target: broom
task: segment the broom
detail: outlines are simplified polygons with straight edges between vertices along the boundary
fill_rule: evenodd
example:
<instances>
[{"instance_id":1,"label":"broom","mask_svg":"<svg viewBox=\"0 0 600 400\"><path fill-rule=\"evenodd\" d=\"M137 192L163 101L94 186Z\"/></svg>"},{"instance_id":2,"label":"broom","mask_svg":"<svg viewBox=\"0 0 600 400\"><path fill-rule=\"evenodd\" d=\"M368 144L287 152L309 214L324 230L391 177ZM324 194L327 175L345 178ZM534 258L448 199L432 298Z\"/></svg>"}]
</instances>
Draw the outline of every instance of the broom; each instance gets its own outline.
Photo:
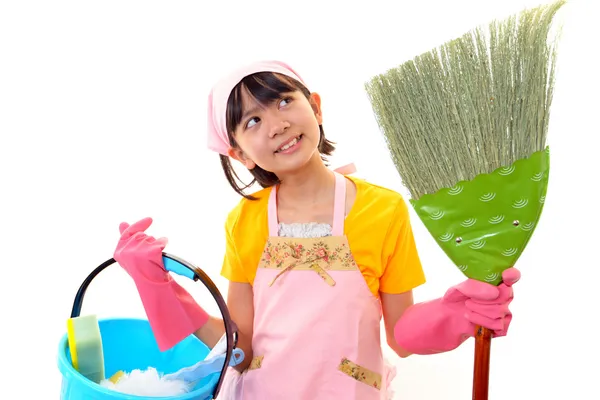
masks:
<instances>
[{"instance_id":1,"label":"broom","mask_svg":"<svg viewBox=\"0 0 600 400\"><path fill-rule=\"evenodd\" d=\"M430 51L372 78L365 86L368 97L396 168L411 197L410 202L421 220L441 248L466 277L498 285L502 282L502 272L515 264L525 248L537 226L546 196L549 173L549 149L546 143L550 106L552 101L555 76L556 40L550 40L553 18L566 1L560 0L547 5L523 11L500 21L493 21L486 27L479 27ZM492 332L478 326L475 333L475 351L473 385L473 400L488 400L490 346Z\"/></svg>"}]
</instances>

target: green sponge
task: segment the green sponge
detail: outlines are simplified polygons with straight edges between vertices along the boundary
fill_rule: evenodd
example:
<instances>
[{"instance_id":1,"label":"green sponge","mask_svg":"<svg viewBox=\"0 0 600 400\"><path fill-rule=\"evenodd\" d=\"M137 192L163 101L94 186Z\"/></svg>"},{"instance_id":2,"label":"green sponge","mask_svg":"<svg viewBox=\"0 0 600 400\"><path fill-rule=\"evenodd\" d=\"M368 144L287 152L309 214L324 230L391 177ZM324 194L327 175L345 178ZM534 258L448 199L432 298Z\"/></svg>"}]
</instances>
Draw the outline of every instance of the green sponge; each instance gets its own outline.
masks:
<instances>
[{"instance_id":1,"label":"green sponge","mask_svg":"<svg viewBox=\"0 0 600 400\"><path fill-rule=\"evenodd\" d=\"M100 331L98 321L96 315L89 315L67 319L67 336L71 357L73 367L80 373L87 378L96 383L100 383L105 377L103 349Z\"/></svg>"}]
</instances>

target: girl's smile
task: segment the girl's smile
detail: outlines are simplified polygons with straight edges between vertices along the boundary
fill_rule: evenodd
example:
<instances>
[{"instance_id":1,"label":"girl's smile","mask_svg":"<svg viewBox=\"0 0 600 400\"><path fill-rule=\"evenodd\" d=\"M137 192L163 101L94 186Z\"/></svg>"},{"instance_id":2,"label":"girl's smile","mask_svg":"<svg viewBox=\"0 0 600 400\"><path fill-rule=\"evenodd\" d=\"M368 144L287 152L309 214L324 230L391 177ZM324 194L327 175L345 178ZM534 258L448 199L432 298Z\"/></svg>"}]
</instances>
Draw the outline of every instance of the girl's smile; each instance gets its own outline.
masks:
<instances>
[{"instance_id":1,"label":"girl's smile","mask_svg":"<svg viewBox=\"0 0 600 400\"><path fill-rule=\"evenodd\" d=\"M286 141L280 146L278 148L275 152L277 154L290 154L294 152L299 149L300 145L303 136L302 134L294 137L289 140Z\"/></svg>"}]
</instances>

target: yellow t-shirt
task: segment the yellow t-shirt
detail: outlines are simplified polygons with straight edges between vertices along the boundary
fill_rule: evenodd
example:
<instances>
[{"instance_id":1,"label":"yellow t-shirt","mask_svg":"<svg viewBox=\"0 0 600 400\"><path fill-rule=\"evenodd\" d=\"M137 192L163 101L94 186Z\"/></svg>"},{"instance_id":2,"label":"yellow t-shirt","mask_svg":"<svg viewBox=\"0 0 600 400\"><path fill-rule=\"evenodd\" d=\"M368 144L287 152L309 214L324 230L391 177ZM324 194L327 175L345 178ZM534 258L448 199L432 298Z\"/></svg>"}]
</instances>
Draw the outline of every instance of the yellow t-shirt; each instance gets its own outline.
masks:
<instances>
[{"instance_id":1,"label":"yellow t-shirt","mask_svg":"<svg viewBox=\"0 0 600 400\"><path fill-rule=\"evenodd\" d=\"M411 290L425 282L425 277L415 244L406 203L399 193L367 182L359 178L348 176L355 184L357 188L356 199L345 220L344 231L349 243L353 256L373 294L378 297L379 292L394 294ZM252 195L260 200L243 199L229 214L225 224L226 236L226 251L221 274L230 281L252 283L268 236L268 220L267 216L268 200L271 188L265 188Z\"/></svg>"}]
</instances>

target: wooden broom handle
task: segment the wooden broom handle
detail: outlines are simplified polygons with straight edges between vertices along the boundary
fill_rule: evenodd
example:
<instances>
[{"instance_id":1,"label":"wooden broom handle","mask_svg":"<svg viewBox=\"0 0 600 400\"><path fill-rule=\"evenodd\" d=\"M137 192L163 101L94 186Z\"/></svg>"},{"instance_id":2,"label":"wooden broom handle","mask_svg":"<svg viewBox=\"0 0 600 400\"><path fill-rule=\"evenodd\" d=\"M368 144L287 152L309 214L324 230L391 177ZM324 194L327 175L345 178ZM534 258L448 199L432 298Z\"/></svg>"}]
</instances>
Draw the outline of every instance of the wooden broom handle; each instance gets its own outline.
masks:
<instances>
[{"instance_id":1,"label":"wooden broom handle","mask_svg":"<svg viewBox=\"0 0 600 400\"><path fill-rule=\"evenodd\" d=\"M477 325L475 332L475 353L474 364L472 400L488 400L489 375L491 342L492 338L492 331L486 328Z\"/></svg>"}]
</instances>

